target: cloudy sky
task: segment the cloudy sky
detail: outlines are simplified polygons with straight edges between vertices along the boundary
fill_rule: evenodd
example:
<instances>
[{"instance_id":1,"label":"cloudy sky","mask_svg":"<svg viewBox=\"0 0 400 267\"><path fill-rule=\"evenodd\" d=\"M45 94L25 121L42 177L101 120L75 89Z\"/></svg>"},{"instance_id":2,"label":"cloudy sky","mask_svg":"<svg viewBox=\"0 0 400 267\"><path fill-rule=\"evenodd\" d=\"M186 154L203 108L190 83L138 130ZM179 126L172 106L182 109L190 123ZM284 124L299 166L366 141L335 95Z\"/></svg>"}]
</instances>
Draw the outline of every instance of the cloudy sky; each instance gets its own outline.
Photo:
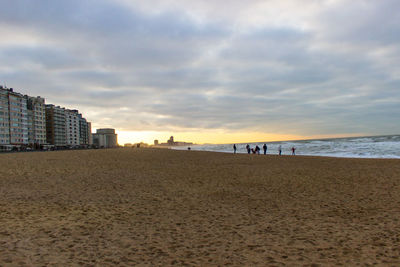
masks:
<instances>
[{"instance_id":1,"label":"cloudy sky","mask_svg":"<svg viewBox=\"0 0 400 267\"><path fill-rule=\"evenodd\" d=\"M178 139L187 141L223 143L342 136L392 134L400 134L400 2L396 0L229 0L202 1L198 0L64 0L0 0L0 83L26 94L45 96L46 102L80 110L93 124L93 128L112 127L117 129L120 135L119 143L144 141L151 142L155 138L165 141L172 134Z\"/></svg>"}]
</instances>

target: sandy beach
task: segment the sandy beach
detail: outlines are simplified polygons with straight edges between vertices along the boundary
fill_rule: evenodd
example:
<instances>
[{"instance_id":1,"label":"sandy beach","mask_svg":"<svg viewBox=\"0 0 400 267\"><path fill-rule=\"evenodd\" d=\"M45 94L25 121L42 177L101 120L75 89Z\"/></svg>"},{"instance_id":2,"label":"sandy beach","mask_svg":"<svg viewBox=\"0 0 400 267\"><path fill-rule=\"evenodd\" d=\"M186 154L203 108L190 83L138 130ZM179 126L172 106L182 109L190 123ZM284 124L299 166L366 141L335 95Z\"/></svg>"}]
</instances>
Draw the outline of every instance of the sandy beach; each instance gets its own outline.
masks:
<instances>
[{"instance_id":1,"label":"sandy beach","mask_svg":"<svg viewBox=\"0 0 400 267\"><path fill-rule=\"evenodd\" d=\"M111 149L98 150L0 154L0 266L198 266L294 266L375 265L400 266L400 160L360 159L263 155L232 154L162 149Z\"/></svg>"}]
</instances>

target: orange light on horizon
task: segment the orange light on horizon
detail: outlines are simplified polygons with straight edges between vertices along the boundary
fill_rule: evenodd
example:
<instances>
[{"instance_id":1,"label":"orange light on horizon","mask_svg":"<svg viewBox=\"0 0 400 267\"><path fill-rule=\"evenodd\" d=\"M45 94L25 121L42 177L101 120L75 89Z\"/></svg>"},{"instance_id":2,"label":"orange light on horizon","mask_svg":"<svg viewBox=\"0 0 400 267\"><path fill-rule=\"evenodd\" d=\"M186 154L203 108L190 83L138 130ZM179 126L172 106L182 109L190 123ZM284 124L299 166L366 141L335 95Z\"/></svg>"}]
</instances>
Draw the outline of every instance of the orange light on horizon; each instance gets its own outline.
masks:
<instances>
[{"instance_id":1,"label":"orange light on horizon","mask_svg":"<svg viewBox=\"0 0 400 267\"><path fill-rule=\"evenodd\" d=\"M157 140L161 143L167 142L170 136L174 136L175 141L191 142L197 144L220 144L243 143L266 142L280 141L297 140L312 139L335 138L357 136L361 136L364 134L347 134L325 135L315 135L307 136L287 134L276 134L257 132L252 132L248 131L242 132L229 132L225 130L200 130L196 131L189 131L185 132L181 131L171 132L143 131L117 131L118 137L118 142L121 146L126 143L138 143L142 142L152 144Z\"/></svg>"}]
</instances>

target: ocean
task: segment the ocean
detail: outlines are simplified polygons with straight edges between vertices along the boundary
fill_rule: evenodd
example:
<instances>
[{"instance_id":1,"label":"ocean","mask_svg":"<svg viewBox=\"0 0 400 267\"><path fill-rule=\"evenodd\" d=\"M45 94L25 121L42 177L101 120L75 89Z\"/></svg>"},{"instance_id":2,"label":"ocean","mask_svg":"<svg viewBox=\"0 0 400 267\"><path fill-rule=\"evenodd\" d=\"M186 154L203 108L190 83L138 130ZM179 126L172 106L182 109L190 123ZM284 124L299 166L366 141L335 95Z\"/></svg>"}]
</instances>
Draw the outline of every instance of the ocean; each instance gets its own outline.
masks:
<instances>
[{"instance_id":1,"label":"ocean","mask_svg":"<svg viewBox=\"0 0 400 267\"><path fill-rule=\"evenodd\" d=\"M237 153L247 153L246 146L248 143L252 149L257 145L261 148L260 154L263 154L262 147L264 143L267 144L267 154L278 154L278 149L280 145L282 148L282 155L292 155L291 147L296 147L296 155L321 156L355 158L400 158L400 135L391 135L389 136L380 136L358 137L340 138L309 140L270 142L246 143L236 144L237 148ZM191 146L191 150L233 153L233 144L210 144L206 145L195 145ZM174 147L174 149L187 149L187 147Z\"/></svg>"}]
</instances>

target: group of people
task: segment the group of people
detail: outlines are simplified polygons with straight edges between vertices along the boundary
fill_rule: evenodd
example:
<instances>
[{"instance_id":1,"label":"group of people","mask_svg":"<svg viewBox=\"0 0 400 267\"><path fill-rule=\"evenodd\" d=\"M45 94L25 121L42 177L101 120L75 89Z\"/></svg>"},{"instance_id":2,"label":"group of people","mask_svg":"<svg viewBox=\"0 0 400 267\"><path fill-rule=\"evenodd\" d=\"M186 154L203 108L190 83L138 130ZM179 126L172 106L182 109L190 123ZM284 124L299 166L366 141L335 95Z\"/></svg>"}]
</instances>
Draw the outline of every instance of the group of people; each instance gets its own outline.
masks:
<instances>
[{"instance_id":1,"label":"group of people","mask_svg":"<svg viewBox=\"0 0 400 267\"><path fill-rule=\"evenodd\" d=\"M254 148L251 148L249 144L247 144L246 147L247 153L250 154L260 154L261 149L260 148L257 144ZM265 144L262 146L264 155L268 154L267 153L268 148L266 144ZM281 155L282 155L282 147L283 146L279 145L278 150L278 154ZM295 155L295 150L297 149L293 146L291 149L292 153L292 155ZM233 146L234 153L238 152L237 151L237 147L235 143Z\"/></svg>"}]
</instances>

